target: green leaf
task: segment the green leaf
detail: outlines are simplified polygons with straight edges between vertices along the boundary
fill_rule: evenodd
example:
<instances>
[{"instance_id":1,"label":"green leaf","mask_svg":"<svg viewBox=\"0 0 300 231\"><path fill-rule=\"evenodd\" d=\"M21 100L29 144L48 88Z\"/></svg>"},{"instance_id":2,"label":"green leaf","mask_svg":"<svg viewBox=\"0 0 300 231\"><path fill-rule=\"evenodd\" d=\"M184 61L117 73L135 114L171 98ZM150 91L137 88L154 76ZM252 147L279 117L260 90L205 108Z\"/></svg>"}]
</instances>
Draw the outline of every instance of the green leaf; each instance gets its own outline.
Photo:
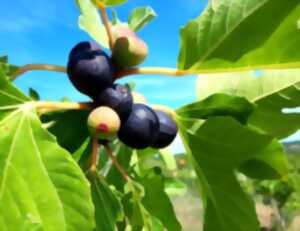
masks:
<instances>
[{"instance_id":1,"label":"green leaf","mask_svg":"<svg viewBox=\"0 0 300 231\"><path fill-rule=\"evenodd\" d=\"M91 0L76 0L76 2L80 10L81 14L78 21L79 25L80 28L86 32L96 41L102 46L105 48L108 48L108 38L105 27L104 26L101 21L100 17L98 13L98 10Z\"/></svg>"},{"instance_id":2,"label":"green leaf","mask_svg":"<svg viewBox=\"0 0 300 231\"><path fill-rule=\"evenodd\" d=\"M244 0L220 0L218 1L210 1L206 9L201 16L196 19L189 22L181 31L181 46L178 63L179 69L186 69L201 70L202 72L230 72L234 70L251 69L264 67L273 68L289 68L300 67L300 40L299 25L300 3L298 0L283 1L284 0L249 0L246 4Z\"/></svg>"},{"instance_id":3,"label":"green leaf","mask_svg":"<svg viewBox=\"0 0 300 231\"><path fill-rule=\"evenodd\" d=\"M0 63L7 63L8 61L8 56L0 56Z\"/></svg>"},{"instance_id":4,"label":"green leaf","mask_svg":"<svg viewBox=\"0 0 300 231\"><path fill-rule=\"evenodd\" d=\"M111 10L112 14L112 22L111 20L113 26L117 25L122 24L122 23L119 18L116 10L113 9Z\"/></svg>"},{"instance_id":5,"label":"green leaf","mask_svg":"<svg viewBox=\"0 0 300 231\"><path fill-rule=\"evenodd\" d=\"M197 175L201 186L205 212L204 219L204 231L238 231L242 230L247 231L259 231L259 226L255 212L254 205L249 196L245 194L238 182L235 175L235 171L243 164L269 145L272 139L265 135L261 134L242 125L232 118L228 117L214 117L204 121L193 119L187 120L183 118L179 118L180 131L187 151L192 157Z\"/></svg>"},{"instance_id":6,"label":"green leaf","mask_svg":"<svg viewBox=\"0 0 300 231\"><path fill-rule=\"evenodd\" d=\"M240 167L239 170L249 177L257 179L275 179L286 178L289 172L288 161L283 149L282 145L275 139L271 144L264 149L257 153L255 158L249 160Z\"/></svg>"},{"instance_id":7,"label":"green leaf","mask_svg":"<svg viewBox=\"0 0 300 231\"><path fill-rule=\"evenodd\" d=\"M30 100L31 99L24 94L11 83L5 74L3 70L0 69L0 120L8 114L10 113L9 110L12 109L16 109L21 105Z\"/></svg>"},{"instance_id":8,"label":"green leaf","mask_svg":"<svg viewBox=\"0 0 300 231\"><path fill-rule=\"evenodd\" d=\"M106 183L102 177L97 175L95 172L91 172L87 175L91 183L92 196L95 207L95 211L96 229L98 231L114 231L116 226L117 221L121 221L124 216L121 203L115 194L111 189Z\"/></svg>"},{"instance_id":9,"label":"green leaf","mask_svg":"<svg viewBox=\"0 0 300 231\"><path fill-rule=\"evenodd\" d=\"M177 167L176 161L174 158L173 154L167 149L163 149L159 150L151 148L146 148L148 149L141 150L137 150L137 151L133 153L135 154L132 159L131 165L134 166L135 173L140 177L145 177L148 173L154 169L166 176L169 176Z\"/></svg>"},{"instance_id":10,"label":"green leaf","mask_svg":"<svg viewBox=\"0 0 300 231\"><path fill-rule=\"evenodd\" d=\"M164 190L165 186L164 180L162 176L157 175L153 174L149 174L149 175L142 179L141 180L145 190L145 196L142 201L146 209L154 216L159 219L166 229L170 231L178 231L182 230L180 224L177 219L171 202L168 196Z\"/></svg>"},{"instance_id":11,"label":"green leaf","mask_svg":"<svg viewBox=\"0 0 300 231\"><path fill-rule=\"evenodd\" d=\"M109 6L115 6L123 4L127 2L129 0L98 0L100 3L101 1L104 5ZM93 0L93 1L97 1L97 0Z\"/></svg>"},{"instance_id":12,"label":"green leaf","mask_svg":"<svg viewBox=\"0 0 300 231\"><path fill-rule=\"evenodd\" d=\"M152 218L148 211L145 208L142 203L142 200L145 194L144 191L143 187L138 183L131 180L129 180L126 185L126 193L122 201L123 203L125 214L129 220L130 226L133 228L129 230L136 231L142 231L140 230L148 231L152 231L153 229Z\"/></svg>"},{"instance_id":13,"label":"green leaf","mask_svg":"<svg viewBox=\"0 0 300 231\"><path fill-rule=\"evenodd\" d=\"M0 122L0 143L1 147L0 156L0 229L9 230L55 230L60 231L71 230L93 230L94 225L93 216L93 207L88 183L80 169L70 155L65 150L58 146L54 139L42 126L30 103L20 106L17 110L11 111Z\"/></svg>"},{"instance_id":14,"label":"green leaf","mask_svg":"<svg viewBox=\"0 0 300 231\"><path fill-rule=\"evenodd\" d=\"M167 178L165 182L165 191L169 196L169 197L173 196L177 196L181 197L185 195L187 191L187 185L183 182L180 180L173 178Z\"/></svg>"},{"instance_id":15,"label":"green leaf","mask_svg":"<svg viewBox=\"0 0 300 231\"><path fill-rule=\"evenodd\" d=\"M74 155L72 155L75 161L80 164L80 163L86 156L91 155L92 151L91 137L87 137L85 141L82 144L73 154Z\"/></svg>"},{"instance_id":16,"label":"green leaf","mask_svg":"<svg viewBox=\"0 0 300 231\"><path fill-rule=\"evenodd\" d=\"M136 90L136 83L133 81L131 81L127 83L126 82L125 86L132 91Z\"/></svg>"},{"instance_id":17,"label":"green leaf","mask_svg":"<svg viewBox=\"0 0 300 231\"><path fill-rule=\"evenodd\" d=\"M246 122L248 118L254 110L254 105L250 104L245 98L234 96L223 94L215 94L201 101L184 106L176 111L180 116L198 119L206 119L213 116L231 116L243 123L247 123Z\"/></svg>"},{"instance_id":18,"label":"green leaf","mask_svg":"<svg viewBox=\"0 0 300 231\"><path fill-rule=\"evenodd\" d=\"M249 119L249 123L273 136L281 139L293 134L300 128L300 117L299 113L284 113L284 108L294 108L300 106L300 90L299 69L295 69L291 70L267 70L260 73L260 77L255 76L255 72L246 72L227 74L211 74L200 77L197 81L197 94L199 99L201 100L217 92L221 93L230 94L246 98L257 105L253 113Z\"/></svg>"},{"instance_id":19,"label":"green leaf","mask_svg":"<svg viewBox=\"0 0 300 231\"><path fill-rule=\"evenodd\" d=\"M38 99L39 101L40 97L38 93L35 89L31 88L29 88L29 95L32 99L37 101Z\"/></svg>"},{"instance_id":20,"label":"green leaf","mask_svg":"<svg viewBox=\"0 0 300 231\"><path fill-rule=\"evenodd\" d=\"M93 207L88 182L79 168L69 154L56 143L54 137L43 128L41 123L35 112L32 102L26 102L31 99L21 92L5 77L4 73L0 70L0 143L1 147L0 156L0 227L5 230L55 230L60 231L71 230L92 230L94 226L93 213Z\"/></svg>"},{"instance_id":21,"label":"green leaf","mask_svg":"<svg viewBox=\"0 0 300 231\"><path fill-rule=\"evenodd\" d=\"M87 123L87 119L89 112L88 110L67 110L69 111L52 112L54 113L47 114L42 117L42 121L45 123L49 122L54 121L54 124L48 130L56 137L58 142L60 146L66 149L70 152L73 153L77 151L90 135L86 123Z\"/></svg>"},{"instance_id":22,"label":"green leaf","mask_svg":"<svg viewBox=\"0 0 300 231\"><path fill-rule=\"evenodd\" d=\"M153 216L151 216L152 224L152 231L165 231L165 229L163 225L160 220Z\"/></svg>"},{"instance_id":23,"label":"green leaf","mask_svg":"<svg viewBox=\"0 0 300 231\"><path fill-rule=\"evenodd\" d=\"M131 13L129 17L128 22L130 29L136 32L140 30L152 21L157 15L154 10L150 7L137 7L139 8L135 8Z\"/></svg>"},{"instance_id":24,"label":"green leaf","mask_svg":"<svg viewBox=\"0 0 300 231\"><path fill-rule=\"evenodd\" d=\"M295 132L299 128L300 116L296 114L285 114L281 111L286 107L299 105L299 95L297 85L299 81L298 75L299 71L295 70L275 71L266 71L258 73L252 72L244 72L232 74L210 74L205 76L201 76L197 81L197 93L199 99L205 101L214 96L217 91L223 94L229 94L241 97L246 97L248 100L257 105L249 118L248 122L250 126L255 127L269 134L278 138L282 138ZM286 156L280 144L275 139L272 144L260 153L256 157L245 164L241 169L248 176L263 179L268 179L284 177L287 173L288 169ZM261 76L257 77L259 73Z\"/></svg>"},{"instance_id":25,"label":"green leaf","mask_svg":"<svg viewBox=\"0 0 300 231\"><path fill-rule=\"evenodd\" d=\"M5 75L7 75L11 80L11 75L19 68L15 65L9 64L8 61L8 56L0 56L0 70L4 71Z\"/></svg>"},{"instance_id":26,"label":"green leaf","mask_svg":"<svg viewBox=\"0 0 300 231\"><path fill-rule=\"evenodd\" d=\"M169 171L173 171L177 170L177 165L176 161L175 156L171 151L169 147L163 149L161 149L158 151L161 157L164 162L166 167Z\"/></svg>"}]
</instances>

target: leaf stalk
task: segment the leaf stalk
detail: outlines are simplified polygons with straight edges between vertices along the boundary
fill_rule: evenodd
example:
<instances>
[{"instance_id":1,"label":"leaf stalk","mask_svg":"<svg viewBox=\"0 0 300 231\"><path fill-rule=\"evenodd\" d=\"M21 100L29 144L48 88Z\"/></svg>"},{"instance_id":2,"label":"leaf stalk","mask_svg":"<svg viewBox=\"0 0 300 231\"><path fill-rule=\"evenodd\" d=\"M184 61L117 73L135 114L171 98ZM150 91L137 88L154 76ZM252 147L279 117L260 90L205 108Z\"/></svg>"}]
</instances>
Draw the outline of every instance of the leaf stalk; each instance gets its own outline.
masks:
<instances>
[{"instance_id":1,"label":"leaf stalk","mask_svg":"<svg viewBox=\"0 0 300 231\"><path fill-rule=\"evenodd\" d=\"M114 38L112 30L112 27L106 11L106 8L104 4L98 0L96 0L96 4L100 11L103 24L104 24L107 34L108 37L110 50L112 50L114 46Z\"/></svg>"},{"instance_id":2,"label":"leaf stalk","mask_svg":"<svg viewBox=\"0 0 300 231\"><path fill-rule=\"evenodd\" d=\"M108 144L105 144L104 146L106 150L107 153L111 159L113 164L117 169L123 177L126 180L124 181L129 181L130 179L127 173L124 168L120 165L117 159L113 153L112 149L110 148Z\"/></svg>"}]
</instances>

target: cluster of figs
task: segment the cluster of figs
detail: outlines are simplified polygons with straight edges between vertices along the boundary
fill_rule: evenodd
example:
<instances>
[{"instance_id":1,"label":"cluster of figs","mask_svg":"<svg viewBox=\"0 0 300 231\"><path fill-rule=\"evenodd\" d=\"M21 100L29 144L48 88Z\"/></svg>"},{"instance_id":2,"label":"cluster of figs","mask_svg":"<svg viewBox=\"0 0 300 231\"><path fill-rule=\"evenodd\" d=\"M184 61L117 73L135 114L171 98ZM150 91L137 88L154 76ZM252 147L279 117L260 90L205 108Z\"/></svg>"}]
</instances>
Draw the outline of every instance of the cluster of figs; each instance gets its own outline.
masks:
<instances>
[{"instance_id":1,"label":"cluster of figs","mask_svg":"<svg viewBox=\"0 0 300 231\"><path fill-rule=\"evenodd\" d=\"M144 149L148 147L156 148L160 149L170 145L176 136L178 129L176 124L170 115L162 111L153 109L145 104L135 102L134 97L131 91L127 86L114 83L116 79L116 73L121 70L141 64L148 54L148 48L145 42L127 27L118 26L114 31L114 45L110 56L96 44L91 42L81 42L74 47L70 53L67 68L67 72L70 80L77 90L93 99L93 108L88 117L87 124L91 135L99 140L99 142L108 142L118 137L121 142L130 147L136 149Z\"/></svg>"}]
</instances>

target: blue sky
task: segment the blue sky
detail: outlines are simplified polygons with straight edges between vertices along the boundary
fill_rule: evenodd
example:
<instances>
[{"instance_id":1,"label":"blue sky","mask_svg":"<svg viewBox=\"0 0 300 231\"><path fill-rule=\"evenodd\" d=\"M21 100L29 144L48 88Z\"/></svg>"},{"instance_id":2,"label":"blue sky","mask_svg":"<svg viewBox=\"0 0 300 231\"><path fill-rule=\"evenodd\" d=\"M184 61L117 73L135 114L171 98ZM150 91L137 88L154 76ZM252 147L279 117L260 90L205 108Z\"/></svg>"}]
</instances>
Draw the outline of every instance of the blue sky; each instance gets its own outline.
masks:
<instances>
[{"instance_id":1,"label":"blue sky","mask_svg":"<svg viewBox=\"0 0 300 231\"><path fill-rule=\"evenodd\" d=\"M73 0L18 0L10 1L6 0L1 3L0 14L0 54L9 54L10 62L19 65L30 63L46 63L62 65L66 65L68 53L73 46L80 41L86 40L90 40L89 36L78 28L77 24L79 12ZM196 0L151 0L129 0L129 2L120 7L116 7L120 18L125 21L133 7L151 5L159 16L147 27L139 35L149 44L150 54L144 66L157 66L176 67L176 62L179 49L179 31L189 20L197 17L206 5L206 1ZM146 96L150 103L161 104L165 104L175 108L185 104L191 102L195 99L195 87L194 85L195 77L191 76L181 77L176 78L161 76L134 76L121 81L135 81L137 84L137 90L141 92ZM28 91L28 87L32 87L38 90L43 99L57 100L64 96L67 96L76 101L85 100L86 98L78 93L69 82L65 74L52 73L46 72L32 72L19 78L16 83L23 91Z\"/></svg>"}]
</instances>

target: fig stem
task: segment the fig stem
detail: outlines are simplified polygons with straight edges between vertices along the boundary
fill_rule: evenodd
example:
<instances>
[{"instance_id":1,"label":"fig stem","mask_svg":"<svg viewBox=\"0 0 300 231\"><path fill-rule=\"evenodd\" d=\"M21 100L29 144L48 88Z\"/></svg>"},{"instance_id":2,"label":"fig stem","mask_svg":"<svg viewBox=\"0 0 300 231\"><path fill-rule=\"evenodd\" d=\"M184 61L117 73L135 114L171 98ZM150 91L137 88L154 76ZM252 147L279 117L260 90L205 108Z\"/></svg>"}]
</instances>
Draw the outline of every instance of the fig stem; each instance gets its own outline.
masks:
<instances>
[{"instance_id":1,"label":"fig stem","mask_svg":"<svg viewBox=\"0 0 300 231\"><path fill-rule=\"evenodd\" d=\"M97 170L97 160L99 152L98 140L97 138L93 138L92 141L92 157L90 169L92 172L96 172Z\"/></svg>"},{"instance_id":2,"label":"fig stem","mask_svg":"<svg viewBox=\"0 0 300 231\"><path fill-rule=\"evenodd\" d=\"M23 66L22 66L17 69L15 73L11 76L11 80L14 80L19 76L26 73L27 72L35 70L43 70L50 71L61 72L65 73L66 71L66 67L57 65L43 64L28 64Z\"/></svg>"},{"instance_id":3,"label":"fig stem","mask_svg":"<svg viewBox=\"0 0 300 231\"><path fill-rule=\"evenodd\" d=\"M98 0L96 0L96 4L100 11L103 24L104 24L107 34L108 37L110 50L112 50L114 46L114 39L112 31L112 27L106 11L106 8L104 4Z\"/></svg>"},{"instance_id":4,"label":"fig stem","mask_svg":"<svg viewBox=\"0 0 300 231\"><path fill-rule=\"evenodd\" d=\"M123 177L126 180L124 181L129 181L130 179L127 173L124 168L120 165L117 159L113 153L112 149L110 148L108 144L105 144L104 146L106 150L107 153L111 159L113 164L117 169Z\"/></svg>"}]
</instances>

